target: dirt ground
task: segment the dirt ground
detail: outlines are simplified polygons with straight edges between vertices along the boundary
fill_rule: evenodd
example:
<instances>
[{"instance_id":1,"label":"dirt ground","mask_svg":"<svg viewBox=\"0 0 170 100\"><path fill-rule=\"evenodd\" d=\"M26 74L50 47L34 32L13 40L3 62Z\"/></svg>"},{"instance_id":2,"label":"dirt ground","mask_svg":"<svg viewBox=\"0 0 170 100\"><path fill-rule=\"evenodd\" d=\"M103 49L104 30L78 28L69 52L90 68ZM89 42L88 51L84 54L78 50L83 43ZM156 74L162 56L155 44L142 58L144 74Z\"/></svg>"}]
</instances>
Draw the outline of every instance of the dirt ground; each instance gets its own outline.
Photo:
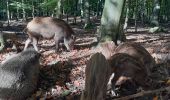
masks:
<instances>
[{"instance_id":1,"label":"dirt ground","mask_svg":"<svg viewBox=\"0 0 170 100\"><path fill-rule=\"evenodd\" d=\"M92 54L94 54L93 48L96 41L97 41L95 31L95 29L90 30L86 30L86 31L82 29L82 25L71 25L76 33L77 38L75 44L75 48L72 52L67 52L63 50L62 48L60 53L55 53L54 41L52 40L44 40L44 39L39 41L39 47L42 54L41 61L41 71L39 84L37 90L29 99L34 98L43 100L47 99L48 100L56 100L54 99L61 100L65 99L68 100L74 100L79 99L79 95L84 88L85 71L86 63ZM149 27L139 28L138 27L138 32L134 32L134 27L129 27L127 33L126 32L127 40L127 41L140 43L143 47L144 46L155 59L157 63L166 63L170 68L170 30L166 33L148 33ZM4 30L8 31L12 31L21 32L25 25L20 23L13 22L10 28L5 28ZM6 59L11 55L15 53L9 49L4 52L0 53L0 62L4 61ZM19 40L21 44L20 46L21 50L23 49L25 40L26 40L26 36L22 36L25 38L20 38Z\"/></svg>"}]
</instances>

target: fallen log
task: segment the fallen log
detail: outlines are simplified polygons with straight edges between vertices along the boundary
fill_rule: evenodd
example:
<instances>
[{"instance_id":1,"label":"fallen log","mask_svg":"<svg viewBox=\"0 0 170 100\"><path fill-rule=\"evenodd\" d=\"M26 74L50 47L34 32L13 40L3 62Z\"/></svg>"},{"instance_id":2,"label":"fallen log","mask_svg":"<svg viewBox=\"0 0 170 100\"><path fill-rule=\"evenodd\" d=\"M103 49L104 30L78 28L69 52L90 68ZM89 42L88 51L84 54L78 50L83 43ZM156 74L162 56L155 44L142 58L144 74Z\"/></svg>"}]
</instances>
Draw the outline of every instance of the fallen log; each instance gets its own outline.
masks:
<instances>
[{"instance_id":1,"label":"fallen log","mask_svg":"<svg viewBox=\"0 0 170 100\"><path fill-rule=\"evenodd\" d=\"M169 86L162 88L153 90L145 91L140 92L132 95L127 96L114 99L111 100L127 100L139 97L150 94L153 94L165 91L170 91L170 86Z\"/></svg>"},{"instance_id":2,"label":"fallen log","mask_svg":"<svg viewBox=\"0 0 170 100\"><path fill-rule=\"evenodd\" d=\"M0 51L1 51L5 48L9 46L7 43L11 43L13 45L12 48L18 51L20 51L19 48L19 46L22 44L18 41L20 40L18 35L19 34L14 32L8 31L1 31L0 34ZM25 38L23 36L24 36L23 34L22 37L20 38Z\"/></svg>"}]
</instances>

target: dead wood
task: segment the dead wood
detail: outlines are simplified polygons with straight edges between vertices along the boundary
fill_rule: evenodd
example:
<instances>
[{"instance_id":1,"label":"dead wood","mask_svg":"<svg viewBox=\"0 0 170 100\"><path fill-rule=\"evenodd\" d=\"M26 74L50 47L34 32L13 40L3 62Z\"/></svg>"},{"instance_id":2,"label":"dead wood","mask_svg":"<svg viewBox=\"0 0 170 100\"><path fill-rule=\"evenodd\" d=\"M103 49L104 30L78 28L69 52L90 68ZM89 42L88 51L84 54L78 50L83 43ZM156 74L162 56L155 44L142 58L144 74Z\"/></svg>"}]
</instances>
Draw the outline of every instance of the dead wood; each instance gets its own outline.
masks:
<instances>
[{"instance_id":1,"label":"dead wood","mask_svg":"<svg viewBox=\"0 0 170 100\"><path fill-rule=\"evenodd\" d=\"M99 52L103 54L104 55L106 59L110 59L110 58L114 53L115 50L117 46L115 45L113 41L106 41L108 42L100 43L99 43L95 50L95 52Z\"/></svg>"},{"instance_id":2,"label":"dead wood","mask_svg":"<svg viewBox=\"0 0 170 100\"><path fill-rule=\"evenodd\" d=\"M86 70L85 72L86 76L85 83L85 89L83 93L82 92L81 100L104 100L104 99L106 95L107 87L107 83L109 79L110 72L110 68L108 62L105 58L101 53L97 53L93 55L87 64Z\"/></svg>"},{"instance_id":3,"label":"dead wood","mask_svg":"<svg viewBox=\"0 0 170 100\"><path fill-rule=\"evenodd\" d=\"M158 89L146 91L144 91L131 95L123 97L122 97L115 99L112 100L128 100L133 98L140 97L146 95L153 94L165 91L169 91L170 90L170 86L167 87Z\"/></svg>"},{"instance_id":4,"label":"dead wood","mask_svg":"<svg viewBox=\"0 0 170 100\"><path fill-rule=\"evenodd\" d=\"M4 47L6 48L11 45L8 44L12 44L12 48L18 51L20 51L19 48L20 45L23 45L19 42L19 38L15 32L7 31L3 31L0 33L1 35L1 39L2 37L3 41L0 41L2 46L5 46L0 50L4 49Z\"/></svg>"}]
</instances>

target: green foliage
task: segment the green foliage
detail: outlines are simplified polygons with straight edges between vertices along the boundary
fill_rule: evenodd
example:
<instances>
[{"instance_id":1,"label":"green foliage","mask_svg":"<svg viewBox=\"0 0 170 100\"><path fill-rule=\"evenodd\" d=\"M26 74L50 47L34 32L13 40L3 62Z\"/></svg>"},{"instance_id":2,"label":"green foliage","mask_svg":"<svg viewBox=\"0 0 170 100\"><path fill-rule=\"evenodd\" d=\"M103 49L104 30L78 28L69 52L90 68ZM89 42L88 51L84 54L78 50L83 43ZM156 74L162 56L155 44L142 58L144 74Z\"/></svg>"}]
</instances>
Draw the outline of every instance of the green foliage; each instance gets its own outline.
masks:
<instances>
[{"instance_id":1,"label":"green foliage","mask_svg":"<svg viewBox=\"0 0 170 100\"><path fill-rule=\"evenodd\" d=\"M28 4L24 3L23 5L22 2L13 1L9 4L12 10L13 9L22 9L23 8L27 10L31 10L32 6Z\"/></svg>"},{"instance_id":2,"label":"green foliage","mask_svg":"<svg viewBox=\"0 0 170 100\"><path fill-rule=\"evenodd\" d=\"M49 1L45 0L43 0L45 1L41 3L40 6L40 7L47 8L48 6L48 9L53 10L56 8L58 0L47 0Z\"/></svg>"},{"instance_id":3,"label":"green foliage","mask_svg":"<svg viewBox=\"0 0 170 100\"><path fill-rule=\"evenodd\" d=\"M56 15L56 13L58 9L58 4L57 4L59 0L0 0L0 19L7 19L7 1L9 1L9 11L10 15L9 16L13 15L16 16L17 14L18 18L22 18L25 10L26 16L27 17L32 17L33 15L38 16L47 16ZM129 18L133 19L135 18L134 16L136 15L135 12L136 7L138 7L137 16L137 20L140 21L142 20L142 16L143 17L145 18L143 20L146 22L150 22L152 18L152 16L154 5L154 1L156 0L138 0L138 6L136 6L136 0L127 0L129 3ZM85 0L61 0L61 12L63 15L74 16L81 16L82 18L86 16L84 15L85 11ZM98 16L102 14L104 4L105 0L88 0L89 4L89 9L90 17L93 16ZM160 4L159 21L163 22L167 22L170 17L170 9L169 11L170 5L170 1L168 0L159 0L160 2ZM125 9L124 12L124 16L126 12L126 10Z\"/></svg>"}]
</instances>

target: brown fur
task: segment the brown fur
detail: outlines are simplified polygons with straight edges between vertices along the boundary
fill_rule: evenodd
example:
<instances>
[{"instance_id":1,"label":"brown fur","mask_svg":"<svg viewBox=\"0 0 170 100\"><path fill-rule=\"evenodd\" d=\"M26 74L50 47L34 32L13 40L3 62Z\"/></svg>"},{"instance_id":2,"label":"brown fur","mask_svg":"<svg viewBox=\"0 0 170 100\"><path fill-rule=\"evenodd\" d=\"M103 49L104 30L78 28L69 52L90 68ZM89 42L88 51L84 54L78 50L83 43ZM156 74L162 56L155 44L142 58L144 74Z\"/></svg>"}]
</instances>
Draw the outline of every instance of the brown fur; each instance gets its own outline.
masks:
<instances>
[{"instance_id":1,"label":"brown fur","mask_svg":"<svg viewBox=\"0 0 170 100\"><path fill-rule=\"evenodd\" d=\"M74 32L70 26L64 21L60 19L49 17L35 17L31 22L30 20L29 24L40 24L44 25L44 27L41 28L44 28L45 26L46 25L55 25L61 28L65 31L67 38L71 36L71 34L74 34ZM27 28L29 32L27 33L31 36L34 36L36 32L35 33L30 30L29 30L28 26Z\"/></svg>"},{"instance_id":2,"label":"brown fur","mask_svg":"<svg viewBox=\"0 0 170 100\"><path fill-rule=\"evenodd\" d=\"M53 19L53 22L58 22L54 24L58 25L56 26L61 26L65 31L67 35L67 38L71 36L71 33L74 34L74 32L71 27L62 20L60 19L55 19L57 18Z\"/></svg>"},{"instance_id":3,"label":"brown fur","mask_svg":"<svg viewBox=\"0 0 170 100\"><path fill-rule=\"evenodd\" d=\"M115 54L118 53L125 53L129 55L134 57L135 59L140 61L146 68L147 70L147 72L150 76L152 68L155 66L155 61L154 59L145 48L140 45L141 44L135 43L125 43L120 45L115 49Z\"/></svg>"},{"instance_id":4,"label":"brown fur","mask_svg":"<svg viewBox=\"0 0 170 100\"><path fill-rule=\"evenodd\" d=\"M68 49L72 49L72 47L74 44L75 38L71 36L75 35L74 34L74 32L70 26L63 20L55 18L49 17L36 17L28 23L26 29L25 29L29 37L29 41L28 38L27 41L25 45L25 48L23 49L26 49L28 45L30 42L30 41L33 42L33 45L35 49L38 49L36 45L37 45L37 42L40 37L41 37L48 39L52 39L52 37L55 41L56 45L57 52L58 51L58 47L60 40L65 39L65 42L64 43L67 48Z\"/></svg>"},{"instance_id":5,"label":"brown fur","mask_svg":"<svg viewBox=\"0 0 170 100\"><path fill-rule=\"evenodd\" d=\"M127 80L131 79L133 80L140 85L144 87L150 87L151 81L150 83L150 79L148 75L147 71L142 62L138 61L136 58L124 53L118 53L114 55L109 59L109 62L112 69L112 72L116 73L115 74L114 78L112 80L112 84L113 86L117 85L121 85L122 84Z\"/></svg>"}]
</instances>

